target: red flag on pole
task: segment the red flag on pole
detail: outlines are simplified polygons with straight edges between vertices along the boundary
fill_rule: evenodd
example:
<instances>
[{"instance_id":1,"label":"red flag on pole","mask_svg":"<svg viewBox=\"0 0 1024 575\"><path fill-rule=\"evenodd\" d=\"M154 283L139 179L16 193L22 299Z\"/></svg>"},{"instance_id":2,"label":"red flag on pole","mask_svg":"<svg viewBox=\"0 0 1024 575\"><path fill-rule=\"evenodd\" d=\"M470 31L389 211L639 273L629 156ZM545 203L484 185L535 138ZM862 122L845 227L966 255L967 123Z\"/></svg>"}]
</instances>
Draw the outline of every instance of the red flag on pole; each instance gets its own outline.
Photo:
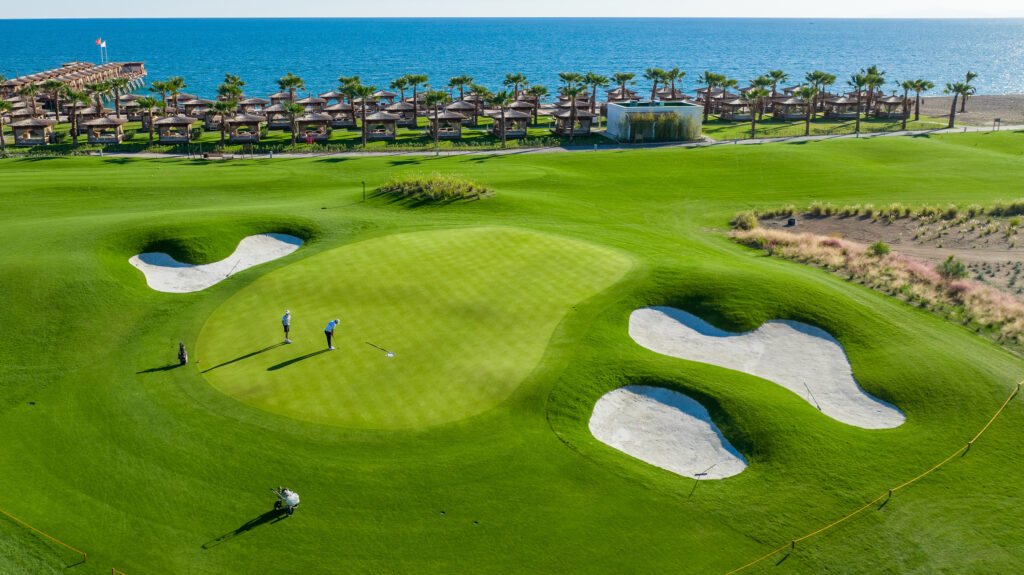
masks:
<instances>
[{"instance_id":1,"label":"red flag on pole","mask_svg":"<svg viewBox=\"0 0 1024 575\"><path fill-rule=\"evenodd\" d=\"M97 46L101 45L103 39L99 38L95 41L95 43Z\"/></svg>"}]
</instances>

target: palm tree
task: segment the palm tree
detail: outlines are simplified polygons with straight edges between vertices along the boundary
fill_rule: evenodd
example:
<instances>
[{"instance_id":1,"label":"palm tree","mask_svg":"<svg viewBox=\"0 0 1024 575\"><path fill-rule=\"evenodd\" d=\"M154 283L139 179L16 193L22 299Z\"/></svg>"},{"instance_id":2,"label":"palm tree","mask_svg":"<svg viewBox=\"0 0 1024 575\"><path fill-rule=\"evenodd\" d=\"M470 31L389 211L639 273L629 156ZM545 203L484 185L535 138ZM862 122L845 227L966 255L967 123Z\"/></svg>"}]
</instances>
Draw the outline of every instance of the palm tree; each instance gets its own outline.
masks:
<instances>
[{"instance_id":1,"label":"palm tree","mask_svg":"<svg viewBox=\"0 0 1024 575\"><path fill-rule=\"evenodd\" d=\"M292 72L288 72L285 76L277 80L277 82L280 91L287 91L289 94L289 103L294 103L295 90L305 89L305 85L304 81L301 77L295 76Z\"/></svg>"},{"instance_id":2,"label":"palm tree","mask_svg":"<svg viewBox=\"0 0 1024 575\"><path fill-rule=\"evenodd\" d=\"M60 96L67 87L67 85L55 79L49 79L42 83L41 89L50 96L54 103L54 109L58 122L60 117Z\"/></svg>"},{"instance_id":3,"label":"palm tree","mask_svg":"<svg viewBox=\"0 0 1024 575\"><path fill-rule=\"evenodd\" d=\"M812 85L808 85L797 89L796 96L804 103L805 113L805 136L809 136L809 132L812 112L818 91L817 87Z\"/></svg>"},{"instance_id":4,"label":"palm tree","mask_svg":"<svg viewBox=\"0 0 1024 575\"><path fill-rule=\"evenodd\" d=\"M366 121L366 115L367 101L377 89L372 86L367 86L360 84L350 84L349 87L351 95L361 100L361 113L362 135L362 146L365 148L367 144L367 139L368 133Z\"/></svg>"},{"instance_id":5,"label":"palm tree","mask_svg":"<svg viewBox=\"0 0 1024 575\"><path fill-rule=\"evenodd\" d=\"M837 75L825 73L820 81L820 88L822 92L826 92L827 87L833 85L838 79ZM820 101L823 95L818 97Z\"/></svg>"},{"instance_id":6,"label":"palm tree","mask_svg":"<svg viewBox=\"0 0 1024 575\"><path fill-rule=\"evenodd\" d=\"M773 80L770 76L760 76L750 81L752 87L762 89L766 89L770 86L772 86ZM759 107L757 111L759 121L763 119L763 114L765 110L766 98L759 101Z\"/></svg>"},{"instance_id":7,"label":"palm tree","mask_svg":"<svg viewBox=\"0 0 1024 575\"><path fill-rule=\"evenodd\" d=\"M777 94L777 85L781 82L786 82L790 76L782 70L770 70L766 76L772 80L771 87L771 96L774 100Z\"/></svg>"},{"instance_id":8,"label":"palm tree","mask_svg":"<svg viewBox=\"0 0 1024 575\"><path fill-rule=\"evenodd\" d=\"M471 76L464 75L460 76L454 77L449 80L449 88L459 88L459 99L460 101L464 100L464 92L466 87L472 85L473 79ZM453 101L454 99L454 93L453 96Z\"/></svg>"},{"instance_id":9,"label":"palm tree","mask_svg":"<svg viewBox=\"0 0 1024 575\"><path fill-rule=\"evenodd\" d=\"M514 74L506 74L505 78L503 81L503 85L507 87L513 87L512 95L513 99L518 97L520 93L520 86L527 84L527 77L521 73L516 73Z\"/></svg>"},{"instance_id":10,"label":"palm tree","mask_svg":"<svg viewBox=\"0 0 1024 575\"><path fill-rule=\"evenodd\" d=\"M359 75L355 76L341 76L337 79L339 83L338 87L338 91L347 95L348 99L348 103L352 103L353 99L347 88L353 85L357 85L361 83Z\"/></svg>"},{"instance_id":11,"label":"palm tree","mask_svg":"<svg viewBox=\"0 0 1024 575\"><path fill-rule=\"evenodd\" d=\"M22 98L30 101L32 106L33 115L38 115L36 97L39 92L39 86L33 83L29 83L19 89L18 93Z\"/></svg>"},{"instance_id":12,"label":"palm tree","mask_svg":"<svg viewBox=\"0 0 1024 575\"><path fill-rule=\"evenodd\" d=\"M948 124L948 128L953 128L955 120L957 100L958 96L965 96L973 92L973 87L964 82L947 83L944 93L953 95L950 115Z\"/></svg>"},{"instance_id":13,"label":"palm tree","mask_svg":"<svg viewBox=\"0 0 1024 575\"><path fill-rule=\"evenodd\" d=\"M651 102L655 102L656 97L658 82L666 78L666 74L665 71L659 68L647 68L642 78L653 82L651 94Z\"/></svg>"},{"instance_id":14,"label":"palm tree","mask_svg":"<svg viewBox=\"0 0 1024 575\"><path fill-rule=\"evenodd\" d=\"M79 120L77 112L79 105L89 105L91 101L90 97L86 93L72 90L67 90L66 99L71 107L71 131L73 142L73 146L77 147L78 143L79 127Z\"/></svg>"},{"instance_id":15,"label":"palm tree","mask_svg":"<svg viewBox=\"0 0 1024 575\"><path fill-rule=\"evenodd\" d=\"M686 76L686 72L677 67L671 69L666 71L664 79L670 82L670 97L675 100L676 86L676 82L681 80Z\"/></svg>"},{"instance_id":16,"label":"palm tree","mask_svg":"<svg viewBox=\"0 0 1024 575\"><path fill-rule=\"evenodd\" d=\"M571 144L574 140L575 130L575 125L577 117L576 99L578 95L585 92L585 86L574 84L564 89L564 94L570 101L570 128L569 139Z\"/></svg>"},{"instance_id":17,"label":"palm tree","mask_svg":"<svg viewBox=\"0 0 1024 575\"><path fill-rule=\"evenodd\" d=\"M135 100L141 110L147 113L148 117L148 125L149 147L152 147L153 141L154 124L153 109L157 106L158 102L154 97L146 96Z\"/></svg>"},{"instance_id":18,"label":"palm tree","mask_svg":"<svg viewBox=\"0 0 1024 575\"><path fill-rule=\"evenodd\" d=\"M120 118L120 98L130 87L130 81L126 78L118 77L109 81L110 87L113 92L115 103L115 111L116 117Z\"/></svg>"},{"instance_id":19,"label":"palm tree","mask_svg":"<svg viewBox=\"0 0 1024 575\"><path fill-rule=\"evenodd\" d=\"M396 79L390 83L389 87L393 90L398 90L400 94L400 101L403 102L405 101L405 90L409 87L409 82L407 76L403 76Z\"/></svg>"},{"instance_id":20,"label":"palm tree","mask_svg":"<svg viewBox=\"0 0 1024 575\"><path fill-rule=\"evenodd\" d=\"M228 100L222 100L215 102L212 106L213 110L219 113L221 117L220 126L220 134L221 136L220 143L222 149L225 145L227 123L229 116L234 110L239 102L233 98Z\"/></svg>"},{"instance_id":21,"label":"palm tree","mask_svg":"<svg viewBox=\"0 0 1024 575\"><path fill-rule=\"evenodd\" d=\"M184 77L177 76L171 78L167 81L170 89L168 90L171 95L172 103L176 113L178 109L178 94L187 87Z\"/></svg>"},{"instance_id":22,"label":"palm tree","mask_svg":"<svg viewBox=\"0 0 1024 575\"><path fill-rule=\"evenodd\" d=\"M284 111L289 117L290 125L292 150L296 149L297 131L297 126L296 119L305 113L305 106L290 101L289 102L283 103Z\"/></svg>"},{"instance_id":23,"label":"palm tree","mask_svg":"<svg viewBox=\"0 0 1024 575\"><path fill-rule=\"evenodd\" d=\"M969 94L964 94L961 101L961 105L960 112L962 113L966 111L965 109L968 98L969 95L973 95L975 93L974 88L971 84L972 81L978 77L978 74L970 71L966 73L965 85L966 84L972 88Z\"/></svg>"},{"instance_id":24,"label":"palm tree","mask_svg":"<svg viewBox=\"0 0 1024 575\"><path fill-rule=\"evenodd\" d=\"M434 134L435 152L437 152L439 145L439 126L438 121L439 111L439 107L449 101L449 95L443 91L439 90L430 90L424 94L424 105L427 107L428 111L432 108L434 112Z\"/></svg>"},{"instance_id":25,"label":"palm tree","mask_svg":"<svg viewBox=\"0 0 1024 575\"><path fill-rule=\"evenodd\" d=\"M221 101L227 101L232 100L236 102L241 98L242 92L242 88L238 84L226 82L219 85L217 89L218 95L218 99Z\"/></svg>"},{"instance_id":26,"label":"palm tree","mask_svg":"<svg viewBox=\"0 0 1024 575\"><path fill-rule=\"evenodd\" d=\"M816 94L812 112L812 119L816 117L817 107L817 102L818 94L820 94L823 89L822 80L827 75L824 71L816 70L812 72L806 72L804 77L806 82L817 89L817 94Z\"/></svg>"},{"instance_id":27,"label":"palm tree","mask_svg":"<svg viewBox=\"0 0 1024 575\"><path fill-rule=\"evenodd\" d=\"M534 106L533 111L533 125L537 127L539 119L538 117L540 104L542 99L549 94L548 89L544 86L536 84L529 87L528 92Z\"/></svg>"},{"instance_id":28,"label":"palm tree","mask_svg":"<svg viewBox=\"0 0 1024 575\"><path fill-rule=\"evenodd\" d=\"M420 74L410 74L405 76L410 86L412 86L413 92L413 102L414 106L418 106L418 87L423 84L425 88L429 80L428 76Z\"/></svg>"},{"instance_id":29,"label":"palm tree","mask_svg":"<svg viewBox=\"0 0 1024 575\"><path fill-rule=\"evenodd\" d=\"M247 83L241 79L240 76L230 74L229 72L225 74L224 84L226 84L238 87L239 89L243 88Z\"/></svg>"},{"instance_id":30,"label":"palm tree","mask_svg":"<svg viewBox=\"0 0 1024 575\"><path fill-rule=\"evenodd\" d=\"M88 83L84 85L86 92L92 96L96 112L98 115L102 115L104 107L102 101L103 95L110 91L110 86L109 82L104 81L102 82Z\"/></svg>"},{"instance_id":31,"label":"palm tree","mask_svg":"<svg viewBox=\"0 0 1024 575\"><path fill-rule=\"evenodd\" d=\"M627 83L631 85L636 83L632 80L635 78L635 74L631 73L615 73L612 77L613 81L620 87L620 96L624 98L626 91L626 87Z\"/></svg>"},{"instance_id":32,"label":"palm tree","mask_svg":"<svg viewBox=\"0 0 1024 575\"><path fill-rule=\"evenodd\" d=\"M934 83L930 81L922 79L913 80L913 89L915 92L915 121L918 121L920 117L920 106L921 98L920 94L923 92L927 92L935 87Z\"/></svg>"},{"instance_id":33,"label":"palm tree","mask_svg":"<svg viewBox=\"0 0 1024 575\"><path fill-rule=\"evenodd\" d=\"M606 87L609 83L609 79L605 76L593 73L594 72L588 72L584 77L583 81L584 85L590 86L592 89L592 94L590 104L590 111L593 115L595 113L596 99L596 92L599 87Z\"/></svg>"},{"instance_id":34,"label":"palm tree","mask_svg":"<svg viewBox=\"0 0 1024 575\"><path fill-rule=\"evenodd\" d=\"M902 125L901 129L905 131L907 128L907 122L909 115L909 97L908 99L909 92L915 89L915 82L910 80L906 80L899 83L898 86L904 91L902 103Z\"/></svg>"},{"instance_id":35,"label":"palm tree","mask_svg":"<svg viewBox=\"0 0 1024 575\"><path fill-rule=\"evenodd\" d=\"M868 89L868 97L865 115L870 114L872 109L872 103L875 92L886 83L885 78L886 71L879 71L875 64L860 72L866 77L865 87Z\"/></svg>"},{"instance_id":36,"label":"palm tree","mask_svg":"<svg viewBox=\"0 0 1024 575\"><path fill-rule=\"evenodd\" d=\"M161 101L166 108L166 95L170 88L169 84L165 81L153 81L148 89L149 92L155 94L159 94Z\"/></svg>"},{"instance_id":37,"label":"palm tree","mask_svg":"<svg viewBox=\"0 0 1024 575\"><path fill-rule=\"evenodd\" d=\"M766 88L757 87L747 90L742 96L751 112L751 139L755 138L757 116L755 110L766 98L770 96L770 92Z\"/></svg>"},{"instance_id":38,"label":"palm tree","mask_svg":"<svg viewBox=\"0 0 1024 575\"><path fill-rule=\"evenodd\" d=\"M10 103L0 99L0 154L6 154L6 137L4 133L3 115L9 112L12 107Z\"/></svg>"},{"instance_id":39,"label":"palm tree","mask_svg":"<svg viewBox=\"0 0 1024 575\"><path fill-rule=\"evenodd\" d=\"M471 84L469 87L472 93L474 93L481 98L481 101L486 101L486 99L492 95L489 89L482 85L478 84ZM476 126L479 118L479 113L481 106L477 106L474 102L473 119L473 125Z\"/></svg>"},{"instance_id":40,"label":"palm tree","mask_svg":"<svg viewBox=\"0 0 1024 575\"><path fill-rule=\"evenodd\" d=\"M489 94L486 100L489 105L499 108L501 113L500 119L501 121L501 132L502 148L506 148L506 135L507 127L505 123L505 108L515 100L507 90L503 90L493 94Z\"/></svg>"},{"instance_id":41,"label":"palm tree","mask_svg":"<svg viewBox=\"0 0 1024 575\"><path fill-rule=\"evenodd\" d=\"M858 135L860 131L861 115L861 108L862 95L864 88L868 86L870 79L867 74L857 74L850 77L850 78L847 82L848 86L854 89L857 95L856 122L855 131Z\"/></svg>"},{"instance_id":42,"label":"palm tree","mask_svg":"<svg viewBox=\"0 0 1024 575\"><path fill-rule=\"evenodd\" d=\"M707 89L704 100L703 113L703 121L707 123L709 115L713 89L717 87L726 79L724 75L718 74L706 70L698 79L699 83L705 85Z\"/></svg>"}]
</instances>

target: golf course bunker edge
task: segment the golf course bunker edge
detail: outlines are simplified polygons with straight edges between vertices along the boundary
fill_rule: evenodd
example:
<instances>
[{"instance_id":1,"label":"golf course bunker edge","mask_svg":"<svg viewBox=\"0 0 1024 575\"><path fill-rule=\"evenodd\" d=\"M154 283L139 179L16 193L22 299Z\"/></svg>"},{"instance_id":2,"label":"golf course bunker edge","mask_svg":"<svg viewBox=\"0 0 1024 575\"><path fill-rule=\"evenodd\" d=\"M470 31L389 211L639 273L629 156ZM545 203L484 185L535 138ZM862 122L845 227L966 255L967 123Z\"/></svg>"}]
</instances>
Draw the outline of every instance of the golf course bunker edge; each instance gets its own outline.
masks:
<instances>
[{"instance_id":1,"label":"golf course bunker edge","mask_svg":"<svg viewBox=\"0 0 1024 575\"><path fill-rule=\"evenodd\" d=\"M722 435L704 407L700 403L684 394L664 388L640 385L630 385L613 390L603 395L596 403L589 422L590 433L599 441L642 461L680 475L701 479L721 479L739 474L748 466L746 460Z\"/></svg>"},{"instance_id":2,"label":"golf course bunker edge","mask_svg":"<svg viewBox=\"0 0 1024 575\"><path fill-rule=\"evenodd\" d=\"M612 287L633 268L634 260L622 251L581 240L512 227L476 227L408 232L377 237L333 248L263 274L221 303L202 327L195 351L206 380L219 391L253 407L295 419L343 427L363 429L407 429L437 425L481 414L507 399L538 367L559 324L577 305ZM291 311L291 344L284 344L280 319L286 309ZM340 318L333 336L334 351L326 349L325 324Z\"/></svg>"},{"instance_id":3,"label":"golf course bunker edge","mask_svg":"<svg viewBox=\"0 0 1024 575\"><path fill-rule=\"evenodd\" d=\"M828 333L816 327L799 322L786 320L770 320L751 332L737 333L721 330L690 313L670 307L648 307L635 310L629 317L629 335L636 343L659 354L705 363L750 374L773 382L793 392L826 415L840 422L867 429L885 429L899 427L905 420L904 414L893 405L867 394L854 379L849 361L841 344Z\"/></svg>"},{"instance_id":4,"label":"golf course bunker edge","mask_svg":"<svg viewBox=\"0 0 1024 575\"><path fill-rule=\"evenodd\" d=\"M275 233L266 233L248 236L242 239L233 253L225 259L213 263L196 265L179 262L166 253L151 252L138 254L130 258L129 262L144 274L148 286L155 290L170 293L189 293L203 290L216 284L230 276L257 265L281 258L294 252L303 244L303 240L291 235Z\"/></svg>"}]
</instances>

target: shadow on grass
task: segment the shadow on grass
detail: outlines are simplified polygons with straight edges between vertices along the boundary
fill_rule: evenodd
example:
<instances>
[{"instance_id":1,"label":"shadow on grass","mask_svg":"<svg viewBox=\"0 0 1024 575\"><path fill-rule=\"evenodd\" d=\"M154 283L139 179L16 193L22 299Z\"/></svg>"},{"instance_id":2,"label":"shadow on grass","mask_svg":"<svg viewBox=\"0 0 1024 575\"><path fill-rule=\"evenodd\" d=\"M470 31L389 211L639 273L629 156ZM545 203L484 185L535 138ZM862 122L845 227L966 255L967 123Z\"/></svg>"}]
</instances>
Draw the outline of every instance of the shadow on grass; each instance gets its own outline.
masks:
<instances>
[{"instance_id":1,"label":"shadow on grass","mask_svg":"<svg viewBox=\"0 0 1024 575\"><path fill-rule=\"evenodd\" d=\"M286 518L288 513L283 509L271 509L235 529L205 543L202 546L203 549L210 549L219 545L260 526L267 524L273 524Z\"/></svg>"},{"instance_id":2,"label":"shadow on grass","mask_svg":"<svg viewBox=\"0 0 1024 575\"><path fill-rule=\"evenodd\" d=\"M135 373L137 374L141 374L158 372L169 371L182 366L182 364L178 363L170 364L158 367L150 368Z\"/></svg>"},{"instance_id":3,"label":"shadow on grass","mask_svg":"<svg viewBox=\"0 0 1024 575\"><path fill-rule=\"evenodd\" d=\"M313 357L329 351L328 349L321 349L321 350L309 353L305 355L294 358L267 368L267 371L275 371L289 366L293 364Z\"/></svg>"},{"instance_id":4,"label":"shadow on grass","mask_svg":"<svg viewBox=\"0 0 1024 575\"><path fill-rule=\"evenodd\" d=\"M249 353L206 369L201 373L205 373L224 366L240 361L244 360L281 346L286 344L282 343L284 342L269 346L260 350Z\"/></svg>"}]
</instances>

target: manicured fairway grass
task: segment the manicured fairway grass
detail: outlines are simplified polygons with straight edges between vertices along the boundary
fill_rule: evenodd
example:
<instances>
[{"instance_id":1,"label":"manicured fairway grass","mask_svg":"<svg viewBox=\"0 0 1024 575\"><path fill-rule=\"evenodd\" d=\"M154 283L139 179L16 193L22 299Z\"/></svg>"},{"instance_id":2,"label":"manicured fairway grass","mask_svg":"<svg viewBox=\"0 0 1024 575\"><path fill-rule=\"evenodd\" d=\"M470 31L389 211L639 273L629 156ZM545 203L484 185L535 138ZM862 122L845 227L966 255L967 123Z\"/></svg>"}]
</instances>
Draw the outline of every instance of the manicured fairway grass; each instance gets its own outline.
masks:
<instances>
[{"instance_id":1,"label":"manicured fairway grass","mask_svg":"<svg viewBox=\"0 0 1024 575\"><path fill-rule=\"evenodd\" d=\"M72 574L231 573L723 573L847 513L945 458L980 429L1024 374L1024 362L959 326L820 270L759 255L717 234L738 210L823 201L838 204L987 204L1024 195L1024 133L995 133L616 152L450 157L313 158L223 162L99 158L0 160L0 486L0 507L89 554L88 563L63 570ZM217 370L250 366L244 360L210 372L203 329L239 299L326 257L358 258L362 247L424 234L473 234L476 229L512 229L585 248L550 277L567 277L561 315L537 356L515 358L525 377L493 407L429 425L371 429L316 423L247 404L215 388ZM887 502L748 573L1016 573L1024 551L1024 405L1018 397L969 452ZM821 326L841 342L864 391L900 407L908 421L896 429L871 431L840 424L782 387L745 374L657 355L635 344L626 332L630 312L645 305L679 306L731 331L751 329L773 317ZM594 440L586 427L592 407L604 393L627 384L661 385L698 399L750 467L725 480L695 482L645 464ZM218 260L230 254L242 237L259 232L295 233L307 242L289 257L249 269L199 293L171 294L150 290L127 258L156 246L193 263ZM459 174L496 190L493 199L445 204L411 204L360 193L404 172ZM272 302L250 319L244 336L275 341L284 307L295 310L296 334L314 349L332 312L342 316L342 344L366 347L353 319L370 307L362 294L348 314L333 303L307 314L291 302ZM76 561L40 536L0 519L0 572L41 572ZM283 484L300 492L303 503L295 516L275 522L269 488ZM532 297L529 270L495 284L497 290ZM606 280L582 291L576 270L589 265ZM179 340L203 363L173 368ZM624 255L630 269L594 261L593 250ZM305 368L302 361L274 371L262 358L250 377ZM409 262L438 282L450 280L427 263ZM495 337L484 316L474 333ZM549 253L530 241L522 253ZM385 282L365 276L366 291Z\"/></svg>"},{"instance_id":2,"label":"manicured fairway grass","mask_svg":"<svg viewBox=\"0 0 1024 575\"><path fill-rule=\"evenodd\" d=\"M389 428L429 426L478 414L504 400L540 362L554 329L572 307L615 283L631 267L629 257L613 250L557 236L507 228L472 228L391 235L337 248L267 274L230 298L211 315L200 335L197 354L207 366L203 374L218 389L251 405L303 420L350 427ZM286 307L293 313L293 344L284 346L276 320ZM327 353L323 323L341 317L333 353ZM390 359L367 341L398 353Z\"/></svg>"}]
</instances>

